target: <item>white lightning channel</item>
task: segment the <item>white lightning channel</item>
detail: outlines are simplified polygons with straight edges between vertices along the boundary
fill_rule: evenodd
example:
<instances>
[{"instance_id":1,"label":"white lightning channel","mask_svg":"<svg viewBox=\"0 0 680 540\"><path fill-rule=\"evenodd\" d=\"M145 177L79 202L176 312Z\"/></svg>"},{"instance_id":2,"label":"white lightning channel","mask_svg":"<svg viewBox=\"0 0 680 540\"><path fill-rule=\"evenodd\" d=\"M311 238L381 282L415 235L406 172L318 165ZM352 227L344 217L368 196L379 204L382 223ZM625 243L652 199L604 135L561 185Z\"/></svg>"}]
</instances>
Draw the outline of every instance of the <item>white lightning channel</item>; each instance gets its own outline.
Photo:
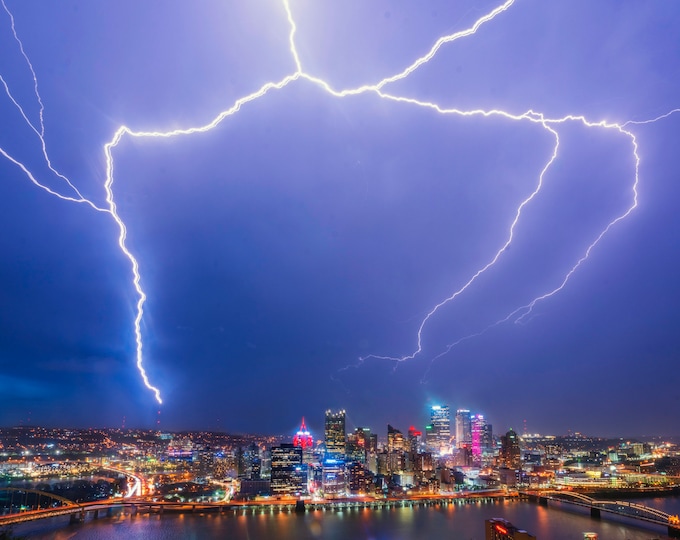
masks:
<instances>
[{"instance_id":1,"label":"white lightning channel","mask_svg":"<svg viewBox=\"0 0 680 540\"><path fill-rule=\"evenodd\" d=\"M40 135L44 137L44 105L40 96L37 77L34 69L29 57L25 51L23 44L18 35L16 29L14 16L8 8L4 0L0 0L5 11L10 19L11 29L13 36L19 47L21 53L32 74L35 95L39 105L39 113ZM26 121L33 127L33 126L26 117ZM5 84L8 95L9 94L9 90Z\"/></svg>"},{"instance_id":2,"label":"white lightning channel","mask_svg":"<svg viewBox=\"0 0 680 540\"><path fill-rule=\"evenodd\" d=\"M387 84L405 78L419 67L433 57L442 45L474 33L480 26L508 8L515 0L508 0L503 5L477 20L470 29L440 38L432 49L424 56L418 59L401 73L372 85L367 85L354 89L339 91L335 90L325 81L304 72L295 43L296 24L288 0L282 0L290 27L289 38L290 52L295 64L296 71L277 82L266 83L256 91L239 99L229 108L221 112L210 122L204 125L166 131L155 131L133 130L125 126L120 127L110 142L106 144L104 150L106 158L106 178L105 182L106 198L110 212L119 227L118 243L121 250L131 262L133 275L133 285L138 296L136 315L134 322L134 330L136 341L136 364L145 386L153 391L157 402L162 403L159 390L151 385L143 365L143 341L141 327L144 311L144 306L147 297L142 287L138 261L126 246L127 230L123 221L117 212L113 192L113 150L120 142L124 135L141 138L148 137L167 138L210 131L220 124L223 120L237 113L243 105L262 97L272 90L279 90L301 78L317 84L334 97L344 97L373 91L384 98L395 99L381 92L381 88ZM513 117L501 111L488 112L476 111L469 114L499 114ZM430 104L434 109L437 105Z\"/></svg>"},{"instance_id":3,"label":"white lightning channel","mask_svg":"<svg viewBox=\"0 0 680 540\"><path fill-rule=\"evenodd\" d=\"M533 122L539 122L554 138L553 152L541 171L538 178L538 182L535 189L521 202L509 227L507 238L503 244L496 251L488 262L474 273L463 285L430 309L419 325L417 332L417 349L409 355L398 357L389 356L369 355L360 358L361 362L370 358L398 361L406 361L414 358L422 352L422 334L427 323L442 307L453 301L475 283L479 277L496 264L506 250L512 243L515 236L515 230L520 220L524 208L537 197L543 187L545 175L557 158L560 141L558 132L549 126L545 120L538 120L532 111L519 116L511 115L503 111L461 111L454 109L443 109L433 104L410 99L386 96L397 101L405 101L427 107L434 108L442 114L456 114L468 116L475 114L487 116L495 114L514 120L527 120Z\"/></svg>"},{"instance_id":4,"label":"white lightning channel","mask_svg":"<svg viewBox=\"0 0 680 540\"><path fill-rule=\"evenodd\" d=\"M651 119L644 120L638 121L631 120L621 124L622 129L623 128L629 125L638 125L651 124L667 118L676 113L680 113L680 108L677 108L658 116Z\"/></svg>"},{"instance_id":5,"label":"white lightning channel","mask_svg":"<svg viewBox=\"0 0 680 540\"><path fill-rule=\"evenodd\" d=\"M587 247L584 253L568 271L556 287L536 297L527 304L517 308L501 319L491 324L478 332L464 336L447 345L443 351L432 358L428 368L420 383L424 382L434 362L447 354L454 348L463 342L483 335L494 328L512 320L519 324L523 323L532 312L536 304L557 294L564 289L577 270L585 263L595 248L603 238L616 224L625 219L636 209L639 203L639 174L640 160L636 135L623 127L629 124L649 124L666 118L676 112L680 112L680 109L676 109L650 120L638 121L631 121L621 124L602 122L594 123L588 121L584 116L567 116L558 120L544 120L550 124L563 123L567 121L575 121L583 123L587 127L602 127L616 130L630 138L634 160L634 180L631 188L632 194L632 200L630 206L622 213L611 221L606 226ZM419 328L422 332L423 325Z\"/></svg>"},{"instance_id":6,"label":"white lightning channel","mask_svg":"<svg viewBox=\"0 0 680 540\"><path fill-rule=\"evenodd\" d=\"M526 316L530 314L537 303L550 297L562 291L574 274L579 268L590 256L592 252L606 234L617 224L628 217L638 206L639 202L639 195L638 191L639 181L639 173L640 159L638 151L638 144L635 135L618 124L610 124L605 122L595 123L590 122L584 117L569 116L559 122L571 120L572 121L579 121L588 127L593 127L600 126L609 129L614 129L629 137L632 145L632 154L634 157L634 180L631 188L632 194L632 201L629 207L621 214L608 223L607 225L596 237L589 245L580 259L568 271L561 282L557 287L533 299L526 307L525 312L517 319L517 323L523 321ZM555 123L558 121L551 121L549 122Z\"/></svg>"},{"instance_id":7,"label":"white lightning channel","mask_svg":"<svg viewBox=\"0 0 680 540\"><path fill-rule=\"evenodd\" d=\"M427 53L419 57L401 71L372 84L341 90L334 89L329 82L304 71L295 41L296 25L289 0L282 0L289 26L289 50L295 66L295 71L277 81L268 82L255 91L236 100L232 106L219 113L207 124L167 131L137 130L122 125L103 147L106 163L104 186L107 207L102 209L81 195L75 185L52 166L45 141L44 108L38 89L38 79L16 30L14 19L4 0L0 1L10 18L13 35L33 76L34 90L39 106L39 128L32 123L17 100L13 96L4 78L0 78L8 97L18 109L24 120L40 139L44 158L50 170L67 183L76 192L77 198L60 194L39 182L27 167L0 147L0 154L19 167L32 183L50 194L71 202L84 203L111 216L118 227L118 247L131 264L133 288L138 295L133 326L136 346L136 365L145 386L152 391L157 402L162 403L159 389L151 384L144 368L142 323L147 296L143 289L139 263L127 246L127 227L118 213L113 191L114 173L114 151L124 137L143 138L169 138L211 131L224 120L240 111L243 106L299 80L306 80L315 84L332 96L340 98L371 92L381 99L430 110L439 114L465 116L500 117L510 121L535 123L554 139L553 150L539 174L536 187L517 207L514 218L509 225L506 240L491 256L488 262L448 296L428 310L418 327L415 351L409 355L397 357L371 355L360 359L379 358L400 361L412 359L422 352L424 328L441 307L454 300L474 284L479 277L495 265L514 240L516 228L524 210L540 193L549 170L558 157L560 141L558 126L569 121L581 121L588 127L613 130L631 138L635 160L635 177L632 189L634 194L633 202L626 212L612 220L587 248L583 256L572 266L558 286L514 311L505 318L477 333L461 338L449 346L440 356L444 355L460 342L481 335L494 326L515 318L519 322L531 312L536 303L546 299L562 290L576 271L588 258L601 239L619 222L628 217L637 206L640 159L637 152L637 142L633 133L624 128L630 124L653 123L680 110L676 109L651 120L627 122L623 124L592 122L581 116L567 116L556 119L547 118L542 114L530 110L522 114L515 114L501 110L463 110L442 107L435 103L389 93L384 90L387 85L407 78L420 67L432 60L444 45L475 34L484 25L493 21L512 6L516 0L507 0L478 19L467 29L439 38Z\"/></svg>"},{"instance_id":8,"label":"white lightning channel","mask_svg":"<svg viewBox=\"0 0 680 540\"><path fill-rule=\"evenodd\" d=\"M25 122L37 136L40 140L42 153L49 170L66 183L77 194L78 198L63 195L51 190L36 180L34 176L28 173L24 167L21 168L28 175L32 182L49 193L65 200L87 204L97 211L106 211L98 207L91 201L85 198L70 180L64 175L54 168L47 151L47 146L44 138L45 134L44 117L44 104L40 95L37 76L29 57L25 51L22 40L19 37L16 29L15 20L13 15L8 8L4 0L0 0L3 8L10 18L11 28L14 39L17 43L22 56L26 64L30 71L33 82L33 88L35 97L39 106L39 130L29 119L23 108L13 95L5 79L0 75L0 80L9 99L17 109ZM10 157L4 149L0 148L0 152L12 162L18 164L16 160Z\"/></svg>"}]
</instances>

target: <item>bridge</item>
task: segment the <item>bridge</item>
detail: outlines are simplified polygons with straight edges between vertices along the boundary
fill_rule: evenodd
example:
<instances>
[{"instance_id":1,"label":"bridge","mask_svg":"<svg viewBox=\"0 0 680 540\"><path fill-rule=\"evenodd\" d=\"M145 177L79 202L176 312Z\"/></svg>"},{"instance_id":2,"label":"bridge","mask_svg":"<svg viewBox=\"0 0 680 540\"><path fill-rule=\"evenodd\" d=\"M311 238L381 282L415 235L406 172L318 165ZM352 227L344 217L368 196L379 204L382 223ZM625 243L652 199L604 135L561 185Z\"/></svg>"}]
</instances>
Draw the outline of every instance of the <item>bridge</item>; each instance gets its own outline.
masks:
<instances>
[{"instance_id":1,"label":"bridge","mask_svg":"<svg viewBox=\"0 0 680 540\"><path fill-rule=\"evenodd\" d=\"M102 515L111 516L115 510L127 510L132 516L141 513L196 513L233 511L232 505L221 503L189 503L162 501L150 501L139 498L118 498L79 503L54 494L38 490L26 488L0 488L0 494L5 494L4 499L9 503L6 510L8 514L0 515L0 527L38 520L62 516L69 516L71 523L83 522L88 515L95 519ZM295 509L294 502L290 508Z\"/></svg>"},{"instance_id":2,"label":"bridge","mask_svg":"<svg viewBox=\"0 0 680 540\"><path fill-rule=\"evenodd\" d=\"M16 488L0 488L0 492L12 492L20 498L27 498L27 492L40 496L49 503L30 507L14 504L12 513L0 516L0 527L42 519L68 515L71 523L83 522L89 516L95 519L103 515L110 516L115 511L124 509L132 516L144 513L162 514L166 513L222 513L234 515L248 515L281 513L358 511L364 509L386 509L410 507L443 507L455 505L476 504L493 501L507 495L501 492L473 494L465 496L425 496L417 498L393 499L356 498L319 501L275 500L256 502L186 502L152 501L140 498L127 498L109 499L85 503L78 503L41 491Z\"/></svg>"},{"instance_id":3,"label":"bridge","mask_svg":"<svg viewBox=\"0 0 680 540\"><path fill-rule=\"evenodd\" d=\"M592 517L601 519L602 513L622 516L667 527L669 536L673 538L680 538L680 518L676 515L672 515L657 509L632 502L625 501L597 500L583 494L571 491L548 490L550 491L520 492L520 496L525 497L532 501L544 506L548 506L548 501L557 501L589 509Z\"/></svg>"},{"instance_id":4,"label":"bridge","mask_svg":"<svg viewBox=\"0 0 680 540\"><path fill-rule=\"evenodd\" d=\"M4 500L6 514L0 517L0 526L13 524L31 520L32 516L49 517L72 514L82 510L82 505L56 494L30 488L24 488L2 487L0 491L0 500Z\"/></svg>"},{"instance_id":5,"label":"bridge","mask_svg":"<svg viewBox=\"0 0 680 540\"><path fill-rule=\"evenodd\" d=\"M26 487L0 487L0 526L14 524L39 519L68 515L72 523L84 520L87 512L91 511L97 518L100 510L105 510L109 513L116 507L124 506L121 498L85 503L78 503L57 494ZM111 471L128 477L127 492L123 496L123 500L141 495L143 480L138 476L128 471L109 467L101 467L101 470Z\"/></svg>"},{"instance_id":6,"label":"bridge","mask_svg":"<svg viewBox=\"0 0 680 540\"><path fill-rule=\"evenodd\" d=\"M21 507L20 511L0 516L0 527L38 520L62 516L69 516L71 523L83 522L89 514L94 520L102 516L111 516L115 510L127 509L132 516L141 513L154 513L163 514L164 512L185 513L223 512L231 509L230 505L215 503L201 503L157 502L125 499L119 498L83 503L69 502L60 505L25 509ZM40 494L46 497L51 494L40 491ZM23 492L28 490L16 489ZM4 487L1 491L8 491ZM37 489L31 491L37 493Z\"/></svg>"}]
</instances>

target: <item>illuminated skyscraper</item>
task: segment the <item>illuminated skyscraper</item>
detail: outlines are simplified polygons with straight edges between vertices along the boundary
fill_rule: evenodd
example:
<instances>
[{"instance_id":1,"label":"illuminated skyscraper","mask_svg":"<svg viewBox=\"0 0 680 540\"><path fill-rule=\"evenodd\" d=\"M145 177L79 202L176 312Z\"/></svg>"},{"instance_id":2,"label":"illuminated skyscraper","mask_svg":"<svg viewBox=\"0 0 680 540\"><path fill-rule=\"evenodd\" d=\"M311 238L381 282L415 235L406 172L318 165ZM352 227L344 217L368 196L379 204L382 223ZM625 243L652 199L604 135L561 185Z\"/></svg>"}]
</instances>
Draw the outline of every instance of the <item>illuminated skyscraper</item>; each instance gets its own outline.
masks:
<instances>
[{"instance_id":1,"label":"illuminated skyscraper","mask_svg":"<svg viewBox=\"0 0 680 540\"><path fill-rule=\"evenodd\" d=\"M425 444L426 448L430 451L436 449L437 445L435 441L436 434L435 433L432 424L428 424L425 428Z\"/></svg>"},{"instance_id":2,"label":"illuminated skyscraper","mask_svg":"<svg viewBox=\"0 0 680 540\"><path fill-rule=\"evenodd\" d=\"M387 429L387 470L391 473L404 470L405 466L405 456L404 452L405 448L405 440L401 431L388 424Z\"/></svg>"},{"instance_id":3,"label":"illuminated skyscraper","mask_svg":"<svg viewBox=\"0 0 680 540\"><path fill-rule=\"evenodd\" d=\"M521 468L521 451L518 436L514 430L510 429L506 434L507 435L501 437L502 447L501 445L500 457L502 465L510 469L514 469L516 470Z\"/></svg>"},{"instance_id":4,"label":"illuminated skyscraper","mask_svg":"<svg viewBox=\"0 0 680 540\"><path fill-rule=\"evenodd\" d=\"M472 458L474 462L480 462L483 449L484 430L486 425L486 422L483 415L477 414L472 416L471 421L471 444Z\"/></svg>"},{"instance_id":5,"label":"illuminated skyscraper","mask_svg":"<svg viewBox=\"0 0 680 540\"><path fill-rule=\"evenodd\" d=\"M422 461L418 458L419 454L422 449L422 431L416 430L414 426L410 426L408 432L408 437L406 445L407 459L406 470L410 472L417 471L421 471Z\"/></svg>"},{"instance_id":6,"label":"illuminated skyscraper","mask_svg":"<svg viewBox=\"0 0 680 540\"><path fill-rule=\"evenodd\" d=\"M371 475L364 467L361 463L355 462L347 466L348 486L350 493L359 493L364 494L370 492L371 480Z\"/></svg>"},{"instance_id":7,"label":"illuminated skyscraper","mask_svg":"<svg viewBox=\"0 0 680 540\"><path fill-rule=\"evenodd\" d=\"M428 444L432 438L432 447L440 453L450 453L450 418L449 407L446 405L435 405L431 407L431 424L432 428L428 434Z\"/></svg>"},{"instance_id":8,"label":"illuminated skyscraper","mask_svg":"<svg viewBox=\"0 0 680 540\"><path fill-rule=\"evenodd\" d=\"M457 448L470 447L472 443L471 415L469 410L465 409L458 409L456 413L455 422L455 428L456 444Z\"/></svg>"},{"instance_id":9,"label":"illuminated skyscraper","mask_svg":"<svg viewBox=\"0 0 680 540\"><path fill-rule=\"evenodd\" d=\"M344 461L333 459L327 459L323 462L322 475L322 488L326 497L341 497L346 495L348 486L348 481L347 470Z\"/></svg>"},{"instance_id":10,"label":"illuminated skyscraper","mask_svg":"<svg viewBox=\"0 0 680 540\"><path fill-rule=\"evenodd\" d=\"M236 452L238 477L242 479L247 479L254 480L260 478L261 471L260 448L254 443L245 448L239 447Z\"/></svg>"},{"instance_id":11,"label":"illuminated skyscraper","mask_svg":"<svg viewBox=\"0 0 680 540\"><path fill-rule=\"evenodd\" d=\"M358 440L362 441L361 444L363 445L367 452L377 452L377 435L371 433L370 428L364 427L359 427L355 429L355 434Z\"/></svg>"},{"instance_id":12,"label":"illuminated skyscraper","mask_svg":"<svg viewBox=\"0 0 680 540\"><path fill-rule=\"evenodd\" d=\"M388 453L395 452L403 452L405 448L405 443L403 435L401 431L388 424L387 429L387 447Z\"/></svg>"},{"instance_id":13,"label":"illuminated skyscraper","mask_svg":"<svg viewBox=\"0 0 680 540\"><path fill-rule=\"evenodd\" d=\"M306 467L302 462L302 448L289 444L282 444L271 448L271 490L273 494L297 495L304 494L306 490L307 471Z\"/></svg>"},{"instance_id":14,"label":"illuminated skyscraper","mask_svg":"<svg viewBox=\"0 0 680 540\"><path fill-rule=\"evenodd\" d=\"M303 417L300 429L298 431L293 440L293 444L304 449L309 448L313 446L313 439L310 433L307 429L305 423L304 417Z\"/></svg>"},{"instance_id":15,"label":"illuminated skyscraper","mask_svg":"<svg viewBox=\"0 0 680 540\"><path fill-rule=\"evenodd\" d=\"M482 453L493 454L494 450L494 444L493 437L492 424L485 422L483 427L481 441Z\"/></svg>"},{"instance_id":16,"label":"illuminated skyscraper","mask_svg":"<svg viewBox=\"0 0 680 540\"><path fill-rule=\"evenodd\" d=\"M408 440L407 449L410 454L414 456L420 451L420 447L422 442L422 431L416 430L414 426L410 426L408 433Z\"/></svg>"},{"instance_id":17,"label":"illuminated skyscraper","mask_svg":"<svg viewBox=\"0 0 680 540\"><path fill-rule=\"evenodd\" d=\"M346 456L349 461L357 461L362 463L366 463L367 456L377 451L377 437L372 435L369 428L359 427L355 429L354 433L347 433Z\"/></svg>"},{"instance_id":18,"label":"illuminated skyscraper","mask_svg":"<svg viewBox=\"0 0 680 540\"><path fill-rule=\"evenodd\" d=\"M334 412L327 410L325 414L325 436L326 456L330 458L336 458L345 456L346 450L346 414L344 410Z\"/></svg>"},{"instance_id":19,"label":"illuminated skyscraper","mask_svg":"<svg viewBox=\"0 0 680 540\"><path fill-rule=\"evenodd\" d=\"M307 464L311 462L314 442L310 432L306 428L304 417L303 416L300 428L294 437L293 442L294 446L301 448L303 453L303 462Z\"/></svg>"}]
</instances>

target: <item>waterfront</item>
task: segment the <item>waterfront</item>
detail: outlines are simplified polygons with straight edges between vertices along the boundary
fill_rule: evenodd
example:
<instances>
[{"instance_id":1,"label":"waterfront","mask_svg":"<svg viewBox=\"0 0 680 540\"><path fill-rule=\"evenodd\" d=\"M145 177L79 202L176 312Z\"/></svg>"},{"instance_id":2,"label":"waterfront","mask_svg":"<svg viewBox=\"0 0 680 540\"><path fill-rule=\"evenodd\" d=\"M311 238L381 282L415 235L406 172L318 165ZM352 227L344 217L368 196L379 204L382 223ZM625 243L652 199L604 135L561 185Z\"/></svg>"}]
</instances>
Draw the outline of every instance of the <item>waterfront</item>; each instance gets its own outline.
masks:
<instances>
[{"instance_id":1,"label":"waterfront","mask_svg":"<svg viewBox=\"0 0 680 540\"><path fill-rule=\"evenodd\" d=\"M521 501L505 500L434 507L395 508L380 510L359 509L309 512L302 514L279 512L240 515L212 514L201 515L189 514L172 515L142 514L135 516L123 513L71 526L65 517L27 524L15 528L15 532L33 539L113 540L118 538L163 539L205 539L230 538L251 540L274 538L278 540L317 539L342 539L407 540L431 538L446 538L466 540L483 540L483 520L493 517L502 517L527 530L541 540L581 540L585 531L597 532L601 540L646 540L667 538L663 527L643 526L626 518L594 520L588 514L573 507L565 510L554 507L548 508ZM680 497L642 499L637 502L676 514L680 511Z\"/></svg>"}]
</instances>

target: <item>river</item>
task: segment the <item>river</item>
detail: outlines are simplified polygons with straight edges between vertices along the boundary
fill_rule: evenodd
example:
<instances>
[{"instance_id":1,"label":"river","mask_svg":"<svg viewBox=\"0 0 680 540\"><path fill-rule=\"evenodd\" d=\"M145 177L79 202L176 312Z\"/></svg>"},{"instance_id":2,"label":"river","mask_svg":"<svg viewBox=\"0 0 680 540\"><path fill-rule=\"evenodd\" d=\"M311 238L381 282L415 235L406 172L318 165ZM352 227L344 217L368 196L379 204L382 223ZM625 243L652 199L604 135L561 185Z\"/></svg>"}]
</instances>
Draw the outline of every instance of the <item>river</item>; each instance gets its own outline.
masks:
<instances>
[{"instance_id":1,"label":"river","mask_svg":"<svg viewBox=\"0 0 680 540\"><path fill-rule=\"evenodd\" d=\"M14 533L33 539L74 540L110 540L123 538L151 540L273 539L280 540L330 539L401 540L427 539L484 540L484 519L499 517L509 520L517 527L525 529L540 540L582 540L584 531L598 532L600 540L646 540L667 538L667 530L663 527L649 525L623 518L605 518L597 520L581 509L560 503L551 503L552 507L546 508L531 503L513 500L431 507L395 508L382 510L354 509L341 511L309 512L304 514L282 513L247 515L140 514L135 516L124 513L96 520L90 518L83 524L69 525L66 517L25 524L14 529ZM656 508L674 514L680 513L680 497L636 499L635 502Z\"/></svg>"}]
</instances>

